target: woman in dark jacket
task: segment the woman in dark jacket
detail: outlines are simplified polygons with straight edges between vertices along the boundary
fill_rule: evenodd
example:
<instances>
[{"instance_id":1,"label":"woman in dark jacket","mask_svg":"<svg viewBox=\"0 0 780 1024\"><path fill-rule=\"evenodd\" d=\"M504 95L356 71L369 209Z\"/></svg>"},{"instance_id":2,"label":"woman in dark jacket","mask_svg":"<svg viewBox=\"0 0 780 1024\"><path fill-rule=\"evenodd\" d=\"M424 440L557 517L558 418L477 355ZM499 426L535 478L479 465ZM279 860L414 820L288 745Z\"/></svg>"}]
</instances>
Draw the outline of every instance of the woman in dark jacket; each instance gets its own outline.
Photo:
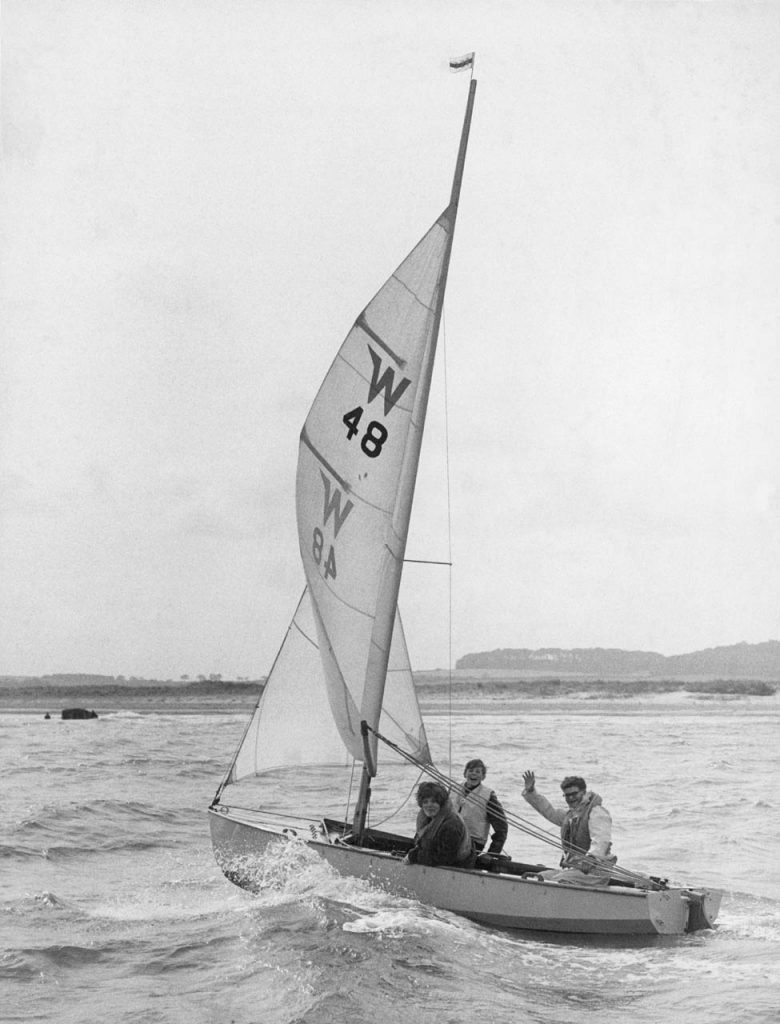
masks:
<instances>
[{"instance_id":1,"label":"woman in dark jacket","mask_svg":"<svg viewBox=\"0 0 780 1024\"><path fill-rule=\"evenodd\" d=\"M417 799L420 810L417 817L415 843L406 858L406 863L432 866L472 867L474 860L471 842L466 826L451 804L447 790L438 783L425 781L418 786Z\"/></svg>"}]
</instances>

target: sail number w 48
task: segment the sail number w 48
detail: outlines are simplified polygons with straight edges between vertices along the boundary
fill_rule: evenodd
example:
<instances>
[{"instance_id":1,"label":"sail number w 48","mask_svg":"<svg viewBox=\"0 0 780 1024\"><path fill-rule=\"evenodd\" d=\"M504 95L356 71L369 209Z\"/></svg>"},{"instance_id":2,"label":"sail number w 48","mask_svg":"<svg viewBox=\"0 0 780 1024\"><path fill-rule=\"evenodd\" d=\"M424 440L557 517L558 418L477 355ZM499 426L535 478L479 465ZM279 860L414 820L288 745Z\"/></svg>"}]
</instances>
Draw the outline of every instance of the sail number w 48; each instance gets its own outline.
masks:
<instances>
[{"instance_id":1,"label":"sail number w 48","mask_svg":"<svg viewBox=\"0 0 780 1024\"><path fill-rule=\"evenodd\" d=\"M376 458L381 454L382 448L388 437L388 432L385 425L373 419L368 425L360 441L361 450L370 458ZM357 407L343 416L343 422L347 428L347 439L351 440L359 431L359 424L364 412L363 407Z\"/></svg>"}]
</instances>

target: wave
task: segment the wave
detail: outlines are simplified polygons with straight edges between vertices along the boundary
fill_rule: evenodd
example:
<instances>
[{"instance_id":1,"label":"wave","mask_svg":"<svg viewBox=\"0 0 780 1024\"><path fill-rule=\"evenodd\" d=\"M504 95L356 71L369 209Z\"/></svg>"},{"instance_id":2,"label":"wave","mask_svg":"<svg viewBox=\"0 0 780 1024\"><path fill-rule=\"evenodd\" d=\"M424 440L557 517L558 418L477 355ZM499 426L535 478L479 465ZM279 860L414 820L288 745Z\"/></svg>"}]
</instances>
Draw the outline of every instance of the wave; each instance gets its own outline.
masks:
<instances>
[{"instance_id":1,"label":"wave","mask_svg":"<svg viewBox=\"0 0 780 1024\"><path fill-rule=\"evenodd\" d=\"M23 820L10 830L11 842L0 846L0 857L58 859L126 850L137 851L169 847L177 842L190 842L194 823L201 819L201 808L172 808L130 801L99 800L89 804L73 804L66 807L44 806L34 816Z\"/></svg>"},{"instance_id":2,"label":"wave","mask_svg":"<svg viewBox=\"0 0 780 1024\"><path fill-rule=\"evenodd\" d=\"M423 906L413 908L390 908L377 911L369 915L356 916L354 920L344 921L343 931L397 938L407 935L419 935L434 936L455 935L459 941L463 938L463 932L471 927L466 919L453 917L447 921L445 912L437 912L436 916L422 914Z\"/></svg>"},{"instance_id":3,"label":"wave","mask_svg":"<svg viewBox=\"0 0 780 1024\"><path fill-rule=\"evenodd\" d=\"M121 969L124 975L154 975L184 971L203 970L220 945L232 944L235 940L229 935L218 937L205 930L177 941L171 930L156 938L141 939L133 935L120 939L108 937L103 941L91 934L89 942L51 943L8 950L0 958L0 977L10 981L27 981L66 973L72 979L80 969L88 976L98 968Z\"/></svg>"}]
</instances>

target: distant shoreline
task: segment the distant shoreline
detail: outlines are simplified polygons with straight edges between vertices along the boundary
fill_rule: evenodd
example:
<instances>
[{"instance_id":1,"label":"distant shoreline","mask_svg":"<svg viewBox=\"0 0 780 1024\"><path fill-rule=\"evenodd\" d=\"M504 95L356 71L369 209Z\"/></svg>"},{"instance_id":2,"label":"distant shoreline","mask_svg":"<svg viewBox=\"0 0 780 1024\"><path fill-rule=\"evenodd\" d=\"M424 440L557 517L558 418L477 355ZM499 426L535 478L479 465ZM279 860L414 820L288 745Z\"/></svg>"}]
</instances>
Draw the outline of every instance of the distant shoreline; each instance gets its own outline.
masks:
<instances>
[{"instance_id":1,"label":"distant shoreline","mask_svg":"<svg viewBox=\"0 0 780 1024\"><path fill-rule=\"evenodd\" d=\"M464 713L478 708L485 713L499 713L520 710L532 712L532 704L541 711L552 705L572 707L583 713L608 708L612 713L650 702L670 704L677 710L702 708L708 704L752 698L773 698L780 690L780 681L697 678L665 679L611 679L527 676L519 679L517 673L457 672L451 676L443 671L415 673L418 696L423 711L429 714ZM88 682L77 677L54 683L48 679L0 680L0 712L19 714L48 714L58 719L63 708L80 707L105 715L124 711L140 713L249 714L262 692L263 681L129 682Z\"/></svg>"}]
</instances>

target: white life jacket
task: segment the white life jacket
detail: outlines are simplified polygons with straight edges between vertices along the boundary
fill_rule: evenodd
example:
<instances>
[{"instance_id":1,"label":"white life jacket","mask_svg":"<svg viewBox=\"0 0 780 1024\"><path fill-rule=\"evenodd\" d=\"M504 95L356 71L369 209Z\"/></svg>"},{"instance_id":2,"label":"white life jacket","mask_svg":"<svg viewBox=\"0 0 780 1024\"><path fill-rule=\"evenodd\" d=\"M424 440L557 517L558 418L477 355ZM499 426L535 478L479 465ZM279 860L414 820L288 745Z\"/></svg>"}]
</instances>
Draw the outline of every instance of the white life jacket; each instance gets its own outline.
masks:
<instances>
[{"instance_id":1,"label":"white life jacket","mask_svg":"<svg viewBox=\"0 0 780 1024\"><path fill-rule=\"evenodd\" d=\"M453 804L466 825L469 835L484 843L487 839L489 832L489 824L487 816L487 804L493 791L481 783L476 788L466 791L464 786L453 795Z\"/></svg>"}]
</instances>

